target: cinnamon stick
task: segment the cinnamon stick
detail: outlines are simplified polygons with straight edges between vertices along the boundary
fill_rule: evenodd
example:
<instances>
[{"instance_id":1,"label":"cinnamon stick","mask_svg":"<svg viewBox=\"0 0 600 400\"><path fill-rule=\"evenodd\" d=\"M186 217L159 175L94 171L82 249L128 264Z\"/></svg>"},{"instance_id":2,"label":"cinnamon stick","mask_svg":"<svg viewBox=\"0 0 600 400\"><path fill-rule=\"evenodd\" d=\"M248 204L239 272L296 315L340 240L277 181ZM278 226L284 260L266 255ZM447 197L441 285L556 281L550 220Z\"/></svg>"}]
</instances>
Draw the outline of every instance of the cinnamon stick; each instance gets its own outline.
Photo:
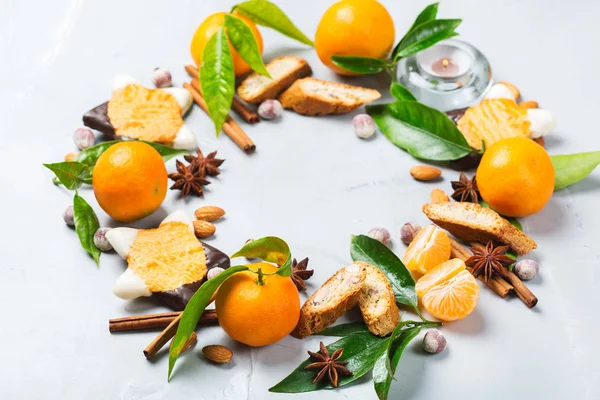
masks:
<instances>
[{"instance_id":1,"label":"cinnamon stick","mask_svg":"<svg viewBox=\"0 0 600 400\"><path fill-rule=\"evenodd\" d=\"M196 332L192 332L192 333L188 339L185 343L180 353L180 354L185 352L187 350L193 345L194 345L197 340L197 336ZM173 346L173 341L171 341L170 348Z\"/></svg>"},{"instance_id":2,"label":"cinnamon stick","mask_svg":"<svg viewBox=\"0 0 600 400\"><path fill-rule=\"evenodd\" d=\"M109 320L109 330L111 333L154 329L163 329L168 326L171 322L181 314L181 312L170 312L164 313L132 316L113 319ZM198 323L199 326L208 325L218 323L216 311L212 309L210 310L205 310Z\"/></svg>"},{"instance_id":3,"label":"cinnamon stick","mask_svg":"<svg viewBox=\"0 0 600 400\"><path fill-rule=\"evenodd\" d=\"M501 277L495 275L487 282L483 280L483 276L479 276L478 279L483 282L493 291L501 297L506 298L509 293L515 288L509 283ZM454 239L450 237L451 247L451 257L460 259L465 261L473 255L468 250ZM471 272L473 268L467 267L467 271Z\"/></svg>"},{"instance_id":4,"label":"cinnamon stick","mask_svg":"<svg viewBox=\"0 0 600 400\"><path fill-rule=\"evenodd\" d=\"M257 113L254 111L236 96L234 96L232 102L232 110L238 114L241 117L248 123L252 124L260 122L260 119ZM189 76L193 79L198 79L199 74L198 70L195 66L191 65L186 65L185 69Z\"/></svg>"},{"instance_id":5,"label":"cinnamon stick","mask_svg":"<svg viewBox=\"0 0 600 400\"><path fill-rule=\"evenodd\" d=\"M223 125L224 132L246 153L251 153L255 151L256 147L252 141L237 123L228 115L225 122ZM192 84L184 83L183 87L190 91L195 102L208 114L208 108L204 99L196 87L199 86L197 80L192 80ZM194 85L195 81L196 88Z\"/></svg>"},{"instance_id":6,"label":"cinnamon stick","mask_svg":"<svg viewBox=\"0 0 600 400\"><path fill-rule=\"evenodd\" d=\"M175 318L143 351L145 357L149 360L173 337L176 333L179 322L183 314L181 314Z\"/></svg>"},{"instance_id":7,"label":"cinnamon stick","mask_svg":"<svg viewBox=\"0 0 600 400\"><path fill-rule=\"evenodd\" d=\"M533 308L537 304L538 300L537 298L517 276L517 275L507 269L503 276L504 279L513 286L516 294L529 308Z\"/></svg>"}]
</instances>

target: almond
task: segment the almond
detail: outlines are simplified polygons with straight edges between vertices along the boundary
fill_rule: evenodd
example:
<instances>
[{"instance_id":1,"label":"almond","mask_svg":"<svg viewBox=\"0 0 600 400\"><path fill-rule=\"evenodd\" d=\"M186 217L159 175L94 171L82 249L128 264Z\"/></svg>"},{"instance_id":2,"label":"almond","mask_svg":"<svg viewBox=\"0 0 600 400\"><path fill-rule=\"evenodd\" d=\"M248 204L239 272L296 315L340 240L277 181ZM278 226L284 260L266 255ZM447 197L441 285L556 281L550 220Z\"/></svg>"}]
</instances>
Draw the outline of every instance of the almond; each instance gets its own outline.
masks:
<instances>
[{"instance_id":1,"label":"almond","mask_svg":"<svg viewBox=\"0 0 600 400\"><path fill-rule=\"evenodd\" d=\"M529 100L527 101L523 101L517 104L522 108L525 109L534 109L539 108L539 104L537 101Z\"/></svg>"},{"instance_id":2,"label":"almond","mask_svg":"<svg viewBox=\"0 0 600 400\"><path fill-rule=\"evenodd\" d=\"M216 206L207 206L199 208L195 211L195 215L198 220L211 221L209 222L215 221L221 218L225 215L225 211L221 208Z\"/></svg>"},{"instance_id":3,"label":"almond","mask_svg":"<svg viewBox=\"0 0 600 400\"><path fill-rule=\"evenodd\" d=\"M431 166L423 165L417 165L419 166L414 166L410 169L410 173L414 179L421 181L430 181L436 179L440 177L442 172L440 169Z\"/></svg>"},{"instance_id":4,"label":"almond","mask_svg":"<svg viewBox=\"0 0 600 400\"><path fill-rule=\"evenodd\" d=\"M437 203L443 202L447 202L449 201L449 197L447 196L443 190L437 188L432 190L430 195L431 199L432 202Z\"/></svg>"},{"instance_id":5,"label":"almond","mask_svg":"<svg viewBox=\"0 0 600 400\"><path fill-rule=\"evenodd\" d=\"M220 345L210 345L203 347L202 351L205 357L209 360L215 363L219 363L221 364L231 362L233 355L232 351L228 348L224 346Z\"/></svg>"},{"instance_id":6,"label":"almond","mask_svg":"<svg viewBox=\"0 0 600 400\"><path fill-rule=\"evenodd\" d=\"M211 236L215 233L216 228L215 225L210 222L209 222L202 220L195 220L197 221L193 221L194 231L196 237L201 238L207 238Z\"/></svg>"},{"instance_id":7,"label":"almond","mask_svg":"<svg viewBox=\"0 0 600 400\"><path fill-rule=\"evenodd\" d=\"M181 353L185 352L187 350L196 343L197 339L197 335L196 332L192 332L192 333L188 339L185 343L181 351ZM171 348L173 344L173 341L171 341L171 346L170 344Z\"/></svg>"},{"instance_id":8,"label":"almond","mask_svg":"<svg viewBox=\"0 0 600 400\"><path fill-rule=\"evenodd\" d=\"M504 81L499 83L507 87L512 93L516 101L520 96L520 92L518 88L514 85L508 82Z\"/></svg>"}]
</instances>

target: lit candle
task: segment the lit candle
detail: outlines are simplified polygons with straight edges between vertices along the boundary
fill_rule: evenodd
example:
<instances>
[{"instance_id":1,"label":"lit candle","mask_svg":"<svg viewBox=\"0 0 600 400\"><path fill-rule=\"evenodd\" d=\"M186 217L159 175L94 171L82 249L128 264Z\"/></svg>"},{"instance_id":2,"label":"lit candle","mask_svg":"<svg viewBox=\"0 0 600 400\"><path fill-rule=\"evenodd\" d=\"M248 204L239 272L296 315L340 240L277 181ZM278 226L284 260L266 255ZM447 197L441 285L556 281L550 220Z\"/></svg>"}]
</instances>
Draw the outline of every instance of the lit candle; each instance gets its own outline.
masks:
<instances>
[{"instance_id":1,"label":"lit candle","mask_svg":"<svg viewBox=\"0 0 600 400\"><path fill-rule=\"evenodd\" d=\"M473 58L465 51L459 47L447 44L442 44L430 48L418 54L417 59L418 65L421 70L435 78L448 79L455 80L470 71L473 63Z\"/></svg>"}]
</instances>

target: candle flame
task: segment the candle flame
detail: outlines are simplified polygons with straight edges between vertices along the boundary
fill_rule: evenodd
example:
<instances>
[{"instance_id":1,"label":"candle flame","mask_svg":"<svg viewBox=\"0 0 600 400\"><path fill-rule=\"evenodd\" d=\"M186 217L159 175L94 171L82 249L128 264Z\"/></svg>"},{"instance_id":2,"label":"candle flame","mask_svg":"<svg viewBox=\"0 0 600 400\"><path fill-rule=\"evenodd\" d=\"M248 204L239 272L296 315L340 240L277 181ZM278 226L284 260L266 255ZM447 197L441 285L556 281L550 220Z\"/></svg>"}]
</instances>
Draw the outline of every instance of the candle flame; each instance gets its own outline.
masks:
<instances>
[{"instance_id":1,"label":"candle flame","mask_svg":"<svg viewBox=\"0 0 600 400\"><path fill-rule=\"evenodd\" d=\"M447 58L444 58L442 61L442 66L445 68L449 66L450 62Z\"/></svg>"}]
</instances>

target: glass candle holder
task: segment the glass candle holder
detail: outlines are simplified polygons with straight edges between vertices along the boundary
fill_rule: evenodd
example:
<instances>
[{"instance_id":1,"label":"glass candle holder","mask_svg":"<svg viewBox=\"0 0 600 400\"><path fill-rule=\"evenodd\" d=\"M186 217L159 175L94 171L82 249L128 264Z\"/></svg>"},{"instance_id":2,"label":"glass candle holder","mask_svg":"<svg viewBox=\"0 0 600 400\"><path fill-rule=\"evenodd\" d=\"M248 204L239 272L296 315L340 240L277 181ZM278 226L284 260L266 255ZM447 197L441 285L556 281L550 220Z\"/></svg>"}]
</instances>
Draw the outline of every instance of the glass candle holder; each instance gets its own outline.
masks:
<instances>
[{"instance_id":1,"label":"glass candle holder","mask_svg":"<svg viewBox=\"0 0 600 400\"><path fill-rule=\"evenodd\" d=\"M408 88L411 92L420 102L440 110L445 111L467 107L479 102L481 98L491 86L492 82L491 68L487 59L477 48L465 42L454 39L448 39L412 56L400 60L396 67L396 78L398 82Z\"/></svg>"}]
</instances>

